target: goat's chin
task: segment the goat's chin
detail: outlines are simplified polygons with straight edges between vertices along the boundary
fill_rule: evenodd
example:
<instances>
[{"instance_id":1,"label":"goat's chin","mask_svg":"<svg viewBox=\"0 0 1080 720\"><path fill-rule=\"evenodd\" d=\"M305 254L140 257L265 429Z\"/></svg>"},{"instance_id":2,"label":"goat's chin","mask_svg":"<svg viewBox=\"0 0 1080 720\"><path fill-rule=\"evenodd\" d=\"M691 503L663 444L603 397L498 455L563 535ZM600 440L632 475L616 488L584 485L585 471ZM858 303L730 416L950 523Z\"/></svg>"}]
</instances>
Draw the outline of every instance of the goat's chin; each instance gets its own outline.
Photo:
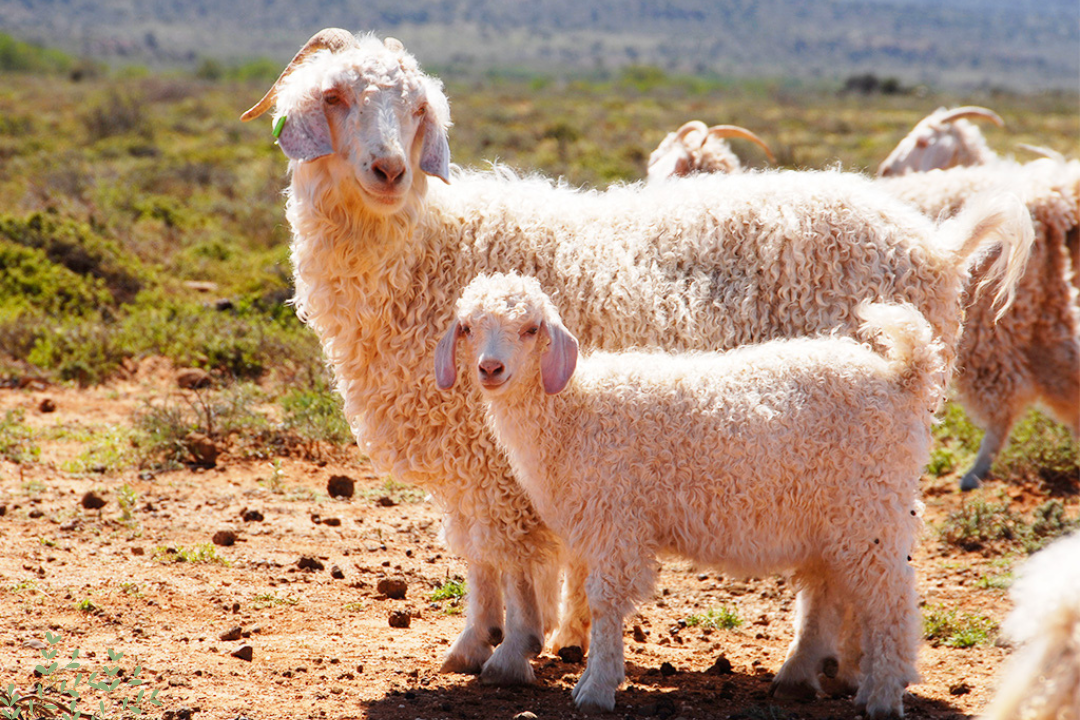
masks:
<instances>
[{"instance_id":1,"label":"goat's chin","mask_svg":"<svg viewBox=\"0 0 1080 720\"><path fill-rule=\"evenodd\" d=\"M405 206L409 193L409 185L389 191L361 183L364 199L369 208L373 213L381 215L391 215L397 213Z\"/></svg>"},{"instance_id":2,"label":"goat's chin","mask_svg":"<svg viewBox=\"0 0 1080 720\"><path fill-rule=\"evenodd\" d=\"M478 384L483 394L489 397L496 397L504 393L508 386L510 378L508 376L503 379L496 381L478 379Z\"/></svg>"}]
</instances>

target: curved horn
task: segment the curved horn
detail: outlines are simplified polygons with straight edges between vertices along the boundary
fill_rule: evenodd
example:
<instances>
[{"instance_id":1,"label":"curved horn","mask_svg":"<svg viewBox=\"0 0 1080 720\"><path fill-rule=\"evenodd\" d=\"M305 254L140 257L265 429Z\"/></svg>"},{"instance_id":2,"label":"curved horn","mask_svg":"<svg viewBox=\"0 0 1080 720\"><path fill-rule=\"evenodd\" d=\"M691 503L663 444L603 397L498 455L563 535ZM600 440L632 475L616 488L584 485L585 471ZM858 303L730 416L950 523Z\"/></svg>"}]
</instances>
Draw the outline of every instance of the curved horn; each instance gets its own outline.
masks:
<instances>
[{"instance_id":1,"label":"curved horn","mask_svg":"<svg viewBox=\"0 0 1080 720\"><path fill-rule=\"evenodd\" d=\"M307 42L297 53L272 86L258 103L243 114L240 119L245 122L255 119L270 109L276 98L278 89L283 80L291 74L302 61L315 52L322 49L329 49L333 52L355 46L357 42L355 36L348 31L338 28L326 28L312 36Z\"/></svg>"},{"instance_id":2,"label":"curved horn","mask_svg":"<svg viewBox=\"0 0 1080 720\"><path fill-rule=\"evenodd\" d=\"M936 119L940 122L945 123L968 117L979 117L990 121L999 127L1004 127L1004 122L1001 117L989 109L977 106L964 106L951 110Z\"/></svg>"},{"instance_id":3,"label":"curved horn","mask_svg":"<svg viewBox=\"0 0 1080 720\"><path fill-rule=\"evenodd\" d=\"M702 121L696 120L685 122L676 132L675 137L676 142L682 142L688 134L694 131L705 133L707 132L707 127Z\"/></svg>"},{"instance_id":4,"label":"curved horn","mask_svg":"<svg viewBox=\"0 0 1080 720\"><path fill-rule=\"evenodd\" d=\"M771 162L776 163L775 156L765 142L753 133L741 127L732 125L720 125L709 128L708 132L710 136L714 136L718 138L739 138L751 141L761 147L768 157Z\"/></svg>"}]
</instances>

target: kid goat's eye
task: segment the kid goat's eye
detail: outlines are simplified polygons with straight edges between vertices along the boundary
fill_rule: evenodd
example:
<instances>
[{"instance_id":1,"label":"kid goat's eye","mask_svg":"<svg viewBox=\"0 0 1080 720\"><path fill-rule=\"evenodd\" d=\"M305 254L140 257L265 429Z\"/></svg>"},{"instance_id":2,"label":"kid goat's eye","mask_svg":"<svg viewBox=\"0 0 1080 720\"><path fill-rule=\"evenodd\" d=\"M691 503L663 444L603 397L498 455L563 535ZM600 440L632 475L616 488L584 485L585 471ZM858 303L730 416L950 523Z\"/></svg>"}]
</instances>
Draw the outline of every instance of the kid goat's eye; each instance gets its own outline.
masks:
<instances>
[{"instance_id":1,"label":"kid goat's eye","mask_svg":"<svg viewBox=\"0 0 1080 720\"><path fill-rule=\"evenodd\" d=\"M537 325L531 325L524 330L523 333L524 334L532 336L537 335L539 328Z\"/></svg>"},{"instance_id":2,"label":"kid goat's eye","mask_svg":"<svg viewBox=\"0 0 1080 720\"><path fill-rule=\"evenodd\" d=\"M422 105L413 113L414 117L419 118L423 117L427 111L427 105Z\"/></svg>"},{"instance_id":3,"label":"kid goat's eye","mask_svg":"<svg viewBox=\"0 0 1080 720\"><path fill-rule=\"evenodd\" d=\"M324 94L323 99L324 103L331 106L338 105L341 101L341 97L337 92L333 91L328 91Z\"/></svg>"}]
</instances>

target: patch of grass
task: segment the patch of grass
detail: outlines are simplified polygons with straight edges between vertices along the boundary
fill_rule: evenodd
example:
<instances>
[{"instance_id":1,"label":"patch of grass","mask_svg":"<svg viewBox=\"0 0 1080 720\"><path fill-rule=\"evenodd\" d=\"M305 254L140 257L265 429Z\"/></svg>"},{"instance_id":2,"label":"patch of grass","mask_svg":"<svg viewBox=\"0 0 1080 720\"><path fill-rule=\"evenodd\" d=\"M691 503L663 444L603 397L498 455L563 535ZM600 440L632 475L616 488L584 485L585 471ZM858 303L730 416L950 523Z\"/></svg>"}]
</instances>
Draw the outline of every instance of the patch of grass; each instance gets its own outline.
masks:
<instances>
[{"instance_id":1,"label":"patch of grass","mask_svg":"<svg viewBox=\"0 0 1080 720\"><path fill-rule=\"evenodd\" d=\"M225 558L218 554L216 547L211 543L203 543L188 549L181 546L177 547L168 547L160 546L154 549L153 554L154 559L162 562L177 563L212 564L229 565L229 561Z\"/></svg>"},{"instance_id":2,"label":"patch of grass","mask_svg":"<svg viewBox=\"0 0 1080 720\"><path fill-rule=\"evenodd\" d=\"M285 606L294 606L298 604L299 600L295 597L291 596L281 597L274 593L263 593L255 596L252 600L252 607L255 609L264 609L268 607Z\"/></svg>"},{"instance_id":3,"label":"patch of grass","mask_svg":"<svg viewBox=\"0 0 1080 720\"><path fill-rule=\"evenodd\" d=\"M989 574L981 576L975 581L975 587L986 590L1006 590L1012 585L1014 578L1012 572L1000 574Z\"/></svg>"},{"instance_id":4,"label":"patch of grass","mask_svg":"<svg viewBox=\"0 0 1080 720\"><path fill-rule=\"evenodd\" d=\"M15 464L21 464L36 461L40 456L40 449L34 441L35 434L33 430L23 422L25 414L21 408L5 411L3 418L0 421L0 457Z\"/></svg>"},{"instance_id":5,"label":"patch of grass","mask_svg":"<svg viewBox=\"0 0 1080 720\"><path fill-rule=\"evenodd\" d=\"M89 599L84 599L75 603L75 608L80 612L88 614L98 614L102 611Z\"/></svg>"},{"instance_id":6,"label":"patch of grass","mask_svg":"<svg viewBox=\"0 0 1080 720\"><path fill-rule=\"evenodd\" d=\"M737 628L743 624L743 620L738 616L737 608L722 607L709 609L705 613L689 615L685 620L686 625L692 627L698 626L729 630Z\"/></svg>"},{"instance_id":7,"label":"patch of grass","mask_svg":"<svg viewBox=\"0 0 1080 720\"><path fill-rule=\"evenodd\" d=\"M23 580L16 583L8 588L9 592L18 593L27 592L36 593L40 592L35 581L31 580Z\"/></svg>"},{"instance_id":8,"label":"patch of grass","mask_svg":"<svg viewBox=\"0 0 1080 720\"><path fill-rule=\"evenodd\" d=\"M967 468L973 461L983 432L971 423L961 406L957 402L947 402L939 416L939 422L932 427L934 440L926 472L937 477Z\"/></svg>"},{"instance_id":9,"label":"patch of grass","mask_svg":"<svg viewBox=\"0 0 1080 720\"><path fill-rule=\"evenodd\" d=\"M1037 410L1032 410L1014 428L1010 436L1010 442L1002 451L995 461L995 473L1008 478L1023 478L1040 479L1049 484L1068 484L1075 491L1080 489L1080 443L1073 439L1068 429Z\"/></svg>"},{"instance_id":10,"label":"patch of grass","mask_svg":"<svg viewBox=\"0 0 1080 720\"><path fill-rule=\"evenodd\" d=\"M64 462L60 467L66 472L79 475L91 473L100 473L115 472L138 466L142 460L140 449L142 434L128 427L116 425L94 429L85 433L86 437L82 441L87 447L73 460Z\"/></svg>"},{"instance_id":11,"label":"patch of grass","mask_svg":"<svg viewBox=\"0 0 1080 720\"><path fill-rule=\"evenodd\" d=\"M1028 518L1011 511L1006 502L996 503L988 502L983 496L976 496L964 502L960 509L950 513L938 529L939 538L946 543L971 551L991 547L1019 548L1029 553L1036 551L1052 540L1080 527L1080 517L1070 517L1061 501L1049 500L1037 507Z\"/></svg>"},{"instance_id":12,"label":"patch of grass","mask_svg":"<svg viewBox=\"0 0 1080 720\"><path fill-rule=\"evenodd\" d=\"M129 582L125 582L120 585L122 593L131 597L140 598L144 597L140 587L137 583Z\"/></svg>"},{"instance_id":13,"label":"patch of grass","mask_svg":"<svg viewBox=\"0 0 1080 720\"><path fill-rule=\"evenodd\" d=\"M413 504L421 502L426 498L427 494L424 490L395 480L388 476L381 486L365 490L362 495L369 500L376 500L386 497L398 504Z\"/></svg>"},{"instance_id":14,"label":"patch of grass","mask_svg":"<svg viewBox=\"0 0 1080 720\"><path fill-rule=\"evenodd\" d=\"M354 601L345 604L343 608L346 612L355 613L361 612L365 610L367 606L365 602L359 601Z\"/></svg>"},{"instance_id":15,"label":"patch of grass","mask_svg":"<svg viewBox=\"0 0 1080 720\"><path fill-rule=\"evenodd\" d=\"M323 385L309 390L293 390L279 399L279 403L284 411L284 427L297 433L302 437L309 440L322 441L340 445L347 445L353 443L353 435L343 415L341 397Z\"/></svg>"},{"instance_id":16,"label":"patch of grass","mask_svg":"<svg viewBox=\"0 0 1080 720\"><path fill-rule=\"evenodd\" d=\"M436 602L445 600L460 599L464 597L466 593L466 583L464 579L457 578L448 579L440 586L433 591L429 598L431 602Z\"/></svg>"},{"instance_id":17,"label":"patch of grass","mask_svg":"<svg viewBox=\"0 0 1080 720\"><path fill-rule=\"evenodd\" d=\"M940 606L923 613L923 629L924 637L933 644L957 648L967 648L992 642L997 633L998 627L996 622L984 616L970 613L958 613L954 610L946 610Z\"/></svg>"}]
</instances>

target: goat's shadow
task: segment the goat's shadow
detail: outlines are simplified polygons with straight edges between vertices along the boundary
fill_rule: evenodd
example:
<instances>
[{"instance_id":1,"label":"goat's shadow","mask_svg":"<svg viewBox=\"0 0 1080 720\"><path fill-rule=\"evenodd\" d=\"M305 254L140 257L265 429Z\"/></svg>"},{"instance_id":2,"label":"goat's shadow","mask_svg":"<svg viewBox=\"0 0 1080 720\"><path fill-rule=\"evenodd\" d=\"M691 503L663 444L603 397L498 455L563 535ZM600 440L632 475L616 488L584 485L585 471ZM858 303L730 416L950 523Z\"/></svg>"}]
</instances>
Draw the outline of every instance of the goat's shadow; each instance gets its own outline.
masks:
<instances>
[{"instance_id":1,"label":"goat's shadow","mask_svg":"<svg viewBox=\"0 0 1080 720\"><path fill-rule=\"evenodd\" d=\"M668 674L628 661L626 667L627 683L616 693L616 706L613 712L590 716L578 711L571 700L570 692L584 668L584 663L567 663L558 659L542 658L535 666L537 681L534 685L506 687L484 685L477 678L459 675L460 682L435 688L419 686L393 692L366 705L366 717L375 720L412 720L416 718L462 720L511 719L528 711L541 720L575 720L586 717L609 718L646 718L696 720L850 720L862 717L849 697L820 697L811 701L776 700L768 694L773 675L763 671L755 673L668 670ZM966 717L958 708L948 703L908 693L905 698L905 714L908 719Z\"/></svg>"}]
</instances>

